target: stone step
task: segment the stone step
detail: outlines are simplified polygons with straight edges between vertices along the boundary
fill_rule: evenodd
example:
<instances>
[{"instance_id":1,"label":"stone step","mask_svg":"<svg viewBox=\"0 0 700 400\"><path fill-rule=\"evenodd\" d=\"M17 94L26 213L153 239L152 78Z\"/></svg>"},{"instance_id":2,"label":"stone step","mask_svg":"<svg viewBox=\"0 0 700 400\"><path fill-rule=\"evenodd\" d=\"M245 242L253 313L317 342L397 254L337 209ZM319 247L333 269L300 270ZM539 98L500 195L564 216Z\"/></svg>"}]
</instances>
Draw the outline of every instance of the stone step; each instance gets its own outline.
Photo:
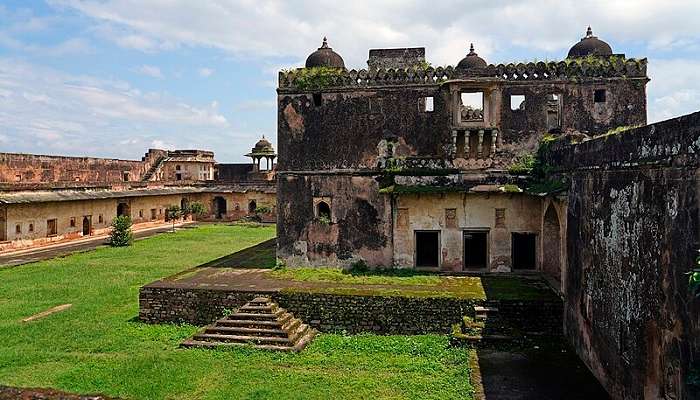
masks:
<instances>
[{"instance_id":1,"label":"stone step","mask_svg":"<svg viewBox=\"0 0 700 400\"><path fill-rule=\"evenodd\" d=\"M285 337L257 336L243 335L215 334L201 333L193 335L193 340L202 341L212 341L229 343L230 342L263 344L286 345L291 346L295 343L289 338Z\"/></svg>"},{"instance_id":2,"label":"stone step","mask_svg":"<svg viewBox=\"0 0 700 400\"><path fill-rule=\"evenodd\" d=\"M255 313L273 313L278 310L278 306L273 304L263 305L250 305L246 304L239 309L238 312Z\"/></svg>"},{"instance_id":3,"label":"stone step","mask_svg":"<svg viewBox=\"0 0 700 400\"><path fill-rule=\"evenodd\" d=\"M215 325L226 326L233 326L253 328L277 328L282 329L284 325L293 319L291 314L286 314L276 320L266 320L232 319L223 319L216 321Z\"/></svg>"},{"instance_id":4,"label":"stone step","mask_svg":"<svg viewBox=\"0 0 700 400\"><path fill-rule=\"evenodd\" d=\"M475 316L475 320L479 321L480 320L482 321L498 313L498 308L493 307L475 306L474 308Z\"/></svg>"},{"instance_id":5,"label":"stone step","mask_svg":"<svg viewBox=\"0 0 700 400\"><path fill-rule=\"evenodd\" d=\"M278 310L272 313L261 313L239 312L233 313L228 316L229 319L248 320L276 320L286 312L282 309L278 309Z\"/></svg>"},{"instance_id":6,"label":"stone step","mask_svg":"<svg viewBox=\"0 0 700 400\"><path fill-rule=\"evenodd\" d=\"M268 350L282 351L289 352L298 351L292 346L263 345L252 345L248 343L228 342L225 343L221 342L215 342L201 341L190 339L182 343L181 346L187 348L197 347L198 348L206 348L229 347L251 347L259 349Z\"/></svg>"},{"instance_id":7,"label":"stone step","mask_svg":"<svg viewBox=\"0 0 700 400\"><path fill-rule=\"evenodd\" d=\"M280 329L253 328L245 327L237 327L215 326L211 326L204 329L204 333L211 334L236 334L252 336L263 336L284 337L288 337L288 333L286 330Z\"/></svg>"}]
</instances>

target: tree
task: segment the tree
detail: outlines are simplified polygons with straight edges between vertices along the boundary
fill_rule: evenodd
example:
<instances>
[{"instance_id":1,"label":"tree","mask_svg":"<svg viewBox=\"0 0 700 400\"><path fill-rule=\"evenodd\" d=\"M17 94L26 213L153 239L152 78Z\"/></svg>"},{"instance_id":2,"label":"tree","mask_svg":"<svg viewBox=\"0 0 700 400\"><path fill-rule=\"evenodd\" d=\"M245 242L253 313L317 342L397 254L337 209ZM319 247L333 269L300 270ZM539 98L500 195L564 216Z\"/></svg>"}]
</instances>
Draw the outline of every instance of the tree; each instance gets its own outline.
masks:
<instances>
[{"instance_id":1,"label":"tree","mask_svg":"<svg viewBox=\"0 0 700 400\"><path fill-rule=\"evenodd\" d=\"M198 217L206 213L206 207L200 202L194 202L188 205L188 213L192 215L194 220Z\"/></svg>"},{"instance_id":2,"label":"tree","mask_svg":"<svg viewBox=\"0 0 700 400\"><path fill-rule=\"evenodd\" d=\"M113 219L111 225L110 240L110 244L115 247L121 247L130 245L133 241L132 222L130 217L125 215L121 215L123 216L118 216Z\"/></svg>"},{"instance_id":3,"label":"tree","mask_svg":"<svg viewBox=\"0 0 700 400\"><path fill-rule=\"evenodd\" d=\"M172 205L166 208L166 216L172 223L172 227L173 233L175 230L175 223L177 219L179 219L182 214L182 211L179 206L176 205Z\"/></svg>"}]
</instances>

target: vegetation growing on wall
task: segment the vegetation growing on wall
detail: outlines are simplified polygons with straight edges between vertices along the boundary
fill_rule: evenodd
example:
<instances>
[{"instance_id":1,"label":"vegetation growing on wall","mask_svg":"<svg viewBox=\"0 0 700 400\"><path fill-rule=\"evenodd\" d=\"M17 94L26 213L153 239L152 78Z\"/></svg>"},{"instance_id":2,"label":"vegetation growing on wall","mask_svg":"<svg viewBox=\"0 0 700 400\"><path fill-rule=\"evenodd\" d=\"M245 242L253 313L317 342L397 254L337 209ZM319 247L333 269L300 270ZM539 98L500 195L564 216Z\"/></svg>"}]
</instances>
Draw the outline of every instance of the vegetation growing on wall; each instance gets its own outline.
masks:
<instances>
[{"instance_id":1,"label":"vegetation growing on wall","mask_svg":"<svg viewBox=\"0 0 700 400\"><path fill-rule=\"evenodd\" d=\"M609 130L603 134L597 135L593 137L596 138L602 138L600 137L606 138L612 136L617 135L623 132L640 127L641 126L643 125L640 124L638 125L628 125L616 127Z\"/></svg>"},{"instance_id":2,"label":"vegetation growing on wall","mask_svg":"<svg viewBox=\"0 0 700 400\"><path fill-rule=\"evenodd\" d=\"M301 90L316 90L325 88L333 85L337 79L342 77L345 74L343 69L327 67L315 67L311 68L305 68L294 71L295 76L292 84Z\"/></svg>"}]
</instances>

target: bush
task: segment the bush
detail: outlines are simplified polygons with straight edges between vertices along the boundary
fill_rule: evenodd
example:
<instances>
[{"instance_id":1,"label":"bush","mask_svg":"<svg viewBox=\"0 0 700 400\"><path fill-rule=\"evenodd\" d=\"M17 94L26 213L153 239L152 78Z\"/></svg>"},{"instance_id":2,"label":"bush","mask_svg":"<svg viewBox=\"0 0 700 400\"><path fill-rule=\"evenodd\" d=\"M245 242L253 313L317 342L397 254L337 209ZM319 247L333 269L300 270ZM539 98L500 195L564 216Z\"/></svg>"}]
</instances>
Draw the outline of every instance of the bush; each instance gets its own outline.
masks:
<instances>
[{"instance_id":1,"label":"bush","mask_svg":"<svg viewBox=\"0 0 700 400\"><path fill-rule=\"evenodd\" d=\"M132 222L130 216L118 216L114 218L111 224L110 240L110 244L115 247L121 247L130 245L133 241Z\"/></svg>"},{"instance_id":2,"label":"bush","mask_svg":"<svg viewBox=\"0 0 700 400\"><path fill-rule=\"evenodd\" d=\"M166 208L166 217L168 221L175 220L179 218L182 214L182 211L179 206L175 205L172 205Z\"/></svg>"},{"instance_id":3,"label":"bush","mask_svg":"<svg viewBox=\"0 0 700 400\"><path fill-rule=\"evenodd\" d=\"M255 210L255 214L267 214L271 213L272 209L270 206L264 205L259 205L261 206L257 206Z\"/></svg>"},{"instance_id":4,"label":"bush","mask_svg":"<svg viewBox=\"0 0 700 400\"><path fill-rule=\"evenodd\" d=\"M350 267L349 272L350 274L355 275L361 275L365 274L369 272L369 267L366 262L365 260L361 259L358 260L353 262Z\"/></svg>"},{"instance_id":5,"label":"bush","mask_svg":"<svg viewBox=\"0 0 700 400\"><path fill-rule=\"evenodd\" d=\"M194 202L188 205L188 214L192 214L195 218L200 216L206 213L206 207L200 202Z\"/></svg>"}]
</instances>

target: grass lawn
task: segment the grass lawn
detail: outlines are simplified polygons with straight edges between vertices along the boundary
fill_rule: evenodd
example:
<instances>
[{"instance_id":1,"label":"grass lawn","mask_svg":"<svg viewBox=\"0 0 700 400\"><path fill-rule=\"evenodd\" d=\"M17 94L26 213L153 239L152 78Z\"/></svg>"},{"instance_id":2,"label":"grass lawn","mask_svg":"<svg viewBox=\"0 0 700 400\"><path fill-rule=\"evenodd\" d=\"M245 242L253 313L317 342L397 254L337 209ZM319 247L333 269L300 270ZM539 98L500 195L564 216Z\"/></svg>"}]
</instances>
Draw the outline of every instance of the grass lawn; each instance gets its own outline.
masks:
<instances>
[{"instance_id":1,"label":"grass lawn","mask_svg":"<svg viewBox=\"0 0 700 400\"><path fill-rule=\"evenodd\" d=\"M382 270L353 273L335 268L284 268L267 272L267 276L276 279L315 283L329 283L363 285L359 287L333 287L305 288L304 291L317 291L341 294L396 295L419 297L443 297L473 299L527 300L551 298L553 293L541 284L538 279L527 279L522 277L502 276L443 276L420 272L409 269Z\"/></svg>"},{"instance_id":2,"label":"grass lawn","mask_svg":"<svg viewBox=\"0 0 700 400\"><path fill-rule=\"evenodd\" d=\"M448 348L446 336L361 336L320 335L300 354L283 354L245 349L218 351L178 349L178 344L197 330L194 326L150 325L137 322L139 286L274 237L273 227L252 228L220 225L205 225L197 229L184 230L139 241L129 248L106 248L0 271L0 384L27 387L50 387L77 393L98 393L130 399L296 399L355 398L470 399L468 354L465 350ZM20 320L59 304L73 304L69 309L32 322L24 323Z\"/></svg>"}]
</instances>

